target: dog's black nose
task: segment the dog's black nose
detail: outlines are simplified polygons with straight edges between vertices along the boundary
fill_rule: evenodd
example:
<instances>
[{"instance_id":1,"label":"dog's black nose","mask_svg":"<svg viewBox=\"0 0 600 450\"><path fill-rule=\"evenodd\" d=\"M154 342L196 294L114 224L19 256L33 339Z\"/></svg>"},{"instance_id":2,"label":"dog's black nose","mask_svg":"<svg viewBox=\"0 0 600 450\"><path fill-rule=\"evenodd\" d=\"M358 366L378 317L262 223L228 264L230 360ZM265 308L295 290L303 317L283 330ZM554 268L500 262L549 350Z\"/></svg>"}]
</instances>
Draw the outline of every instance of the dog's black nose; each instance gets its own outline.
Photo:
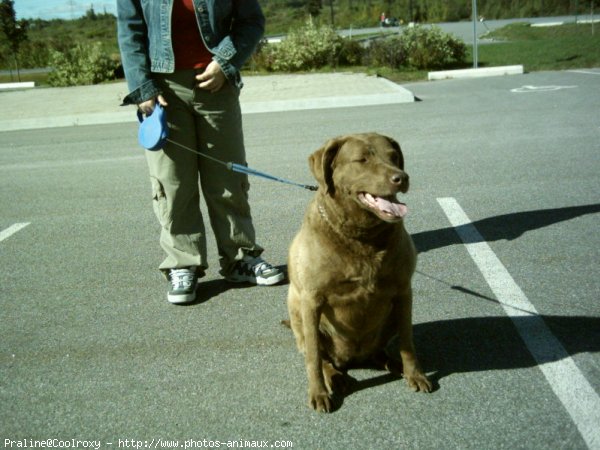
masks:
<instances>
[{"instance_id":1,"label":"dog's black nose","mask_svg":"<svg viewBox=\"0 0 600 450\"><path fill-rule=\"evenodd\" d=\"M402 173L399 173L392 175L390 179L391 183L398 186L402 184L405 178Z\"/></svg>"}]
</instances>

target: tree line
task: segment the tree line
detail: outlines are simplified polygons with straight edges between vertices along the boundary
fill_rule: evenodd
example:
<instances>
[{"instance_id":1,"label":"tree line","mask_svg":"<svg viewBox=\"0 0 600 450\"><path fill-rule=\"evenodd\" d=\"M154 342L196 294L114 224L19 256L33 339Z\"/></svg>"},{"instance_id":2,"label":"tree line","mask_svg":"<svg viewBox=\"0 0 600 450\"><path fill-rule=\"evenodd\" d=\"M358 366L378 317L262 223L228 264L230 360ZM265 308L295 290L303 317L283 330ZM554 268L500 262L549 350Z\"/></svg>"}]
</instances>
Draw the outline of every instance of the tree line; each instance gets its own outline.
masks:
<instances>
[{"instance_id":1,"label":"tree line","mask_svg":"<svg viewBox=\"0 0 600 450\"><path fill-rule=\"evenodd\" d=\"M96 13L92 6L83 17L71 20L55 19L51 20L35 19L16 19L13 0L0 0L0 69L14 71L15 78L19 79L19 70L23 68L43 68L51 66L51 61L61 55L71 59L73 50L78 46L83 46L84 50L90 47L94 47L94 51L101 52L106 58L114 60L117 64L119 59L116 38L116 16L106 13Z\"/></svg>"},{"instance_id":2,"label":"tree line","mask_svg":"<svg viewBox=\"0 0 600 450\"><path fill-rule=\"evenodd\" d=\"M368 26L377 23L382 13L389 17L397 18L399 22L451 22L471 19L471 1L467 0L261 0L261 4L266 11L275 15L283 11L296 11L303 10L314 16L338 26ZM478 14L488 19L516 18L582 14L590 11L593 1L587 0L477 0Z\"/></svg>"},{"instance_id":3,"label":"tree line","mask_svg":"<svg viewBox=\"0 0 600 450\"><path fill-rule=\"evenodd\" d=\"M19 68L47 67L57 52L69 57L69 52L77 45L83 46L83 52L89 44L95 47L94 51L100 52L118 63L119 57L116 39L116 17L111 14L95 12L92 6L83 17L72 20L15 19L14 0L0 0L0 68L14 70L18 73ZM382 13L403 23L413 22L428 23L468 20L471 16L471 2L467 0L260 0L267 19L267 34L287 33L291 30L304 25L310 15L318 23L331 25L335 28L372 27L378 24ZM584 14L593 9L593 0L477 0L479 15L489 19Z\"/></svg>"}]
</instances>

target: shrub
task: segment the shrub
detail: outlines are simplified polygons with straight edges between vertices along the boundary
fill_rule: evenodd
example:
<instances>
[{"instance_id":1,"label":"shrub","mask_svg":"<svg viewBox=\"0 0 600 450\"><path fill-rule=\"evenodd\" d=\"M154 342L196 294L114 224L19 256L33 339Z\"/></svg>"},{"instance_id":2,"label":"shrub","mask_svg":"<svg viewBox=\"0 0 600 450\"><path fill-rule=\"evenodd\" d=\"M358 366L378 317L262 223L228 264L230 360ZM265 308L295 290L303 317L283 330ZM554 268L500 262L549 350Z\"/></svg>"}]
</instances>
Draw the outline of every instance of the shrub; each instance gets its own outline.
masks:
<instances>
[{"instance_id":1,"label":"shrub","mask_svg":"<svg viewBox=\"0 0 600 450\"><path fill-rule=\"evenodd\" d=\"M85 44L79 43L74 46L62 52L55 50L52 51L50 57L50 65L53 69L48 78L48 83L52 86L69 86L94 84L113 79L117 63L103 52L100 43L90 44Z\"/></svg>"},{"instance_id":2,"label":"shrub","mask_svg":"<svg viewBox=\"0 0 600 450\"><path fill-rule=\"evenodd\" d=\"M407 68L420 70L446 68L463 64L466 58L466 46L462 41L449 34L445 33L438 27L407 27L399 34L386 38L372 41L366 50L359 42L340 37L330 26L317 27L310 20L305 26L290 33L285 40L277 44L268 44L264 40L250 62L253 68L260 68L272 71L291 71L310 70L326 66L345 66L360 65L386 67L397 69Z\"/></svg>"},{"instance_id":3,"label":"shrub","mask_svg":"<svg viewBox=\"0 0 600 450\"><path fill-rule=\"evenodd\" d=\"M47 43L38 41L27 41L20 50L19 56L22 68L41 68L48 67L48 64L50 51Z\"/></svg>"},{"instance_id":4,"label":"shrub","mask_svg":"<svg viewBox=\"0 0 600 450\"><path fill-rule=\"evenodd\" d=\"M466 52L466 47L463 42L449 34L444 32L438 27L433 26L429 28L419 27L409 27L404 30L400 38L404 47L404 51L407 56L407 64L409 67L421 70L428 69L440 69L465 62Z\"/></svg>"},{"instance_id":5,"label":"shrub","mask_svg":"<svg viewBox=\"0 0 600 450\"><path fill-rule=\"evenodd\" d=\"M292 71L309 70L329 65L337 64L339 53L343 46L343 38L338 35L333 28L326 26L316 26L310 19L305 26L290 32L286 38L279 44L267 46L262 49L266 53L263 60L268 70L281 71Z\"/></svg>"},{"instance_id":6,"label":"shrub","mask_svg":"<svg viewBox=\"0 0 600 450\"><path fill-rule=\"evenodd\" d=\"M272 64L269 58L271 57L273 52L270 49L270 45L267 39L263 37L257 46L254 52L249 59L246 64L245 68L251 71L264 70L270 67Z\"/></svg>"},{"instance_id":7,"label":"shrub","mask_svg":"<svg viewBox=\"0 0 600 450\"><path fill-rule=\"evenodd\" d=\"M379 39L372 42L371 43L368 50L365 54L364 63L369 66L378 66L389 67L395 69L399 69L407 65L407 56L405 53L405 47L399 35L398 35L384 39Z\"/></svg>"},{"instance_id":8,"label":"shrub","mask_svg":"<svg viewBox=\"0 0 600 450\"><path fill-rule=\"evenodd\" d=\"M443 68L464 63L466 56L466 47L464 43L451 35L443 32L437 27L410 27L404 29L401 34L372 42L365 56L365 64L375 66L386 66L394 69L407 68L422 70Z\"/></svg>"},{"instance_id":9,"label":"shrub","mask_svg":"<svg viewBox=\"0 0 600 450\"><path fill-rule=\"evenodd\" d=\"M350 66L361 65L364 58L365 49L361 43L355 40L349 38L345 38L341 40L342 45L340 50L338 56L337 64L344 66Z\"/></svg>"}]
</instances>

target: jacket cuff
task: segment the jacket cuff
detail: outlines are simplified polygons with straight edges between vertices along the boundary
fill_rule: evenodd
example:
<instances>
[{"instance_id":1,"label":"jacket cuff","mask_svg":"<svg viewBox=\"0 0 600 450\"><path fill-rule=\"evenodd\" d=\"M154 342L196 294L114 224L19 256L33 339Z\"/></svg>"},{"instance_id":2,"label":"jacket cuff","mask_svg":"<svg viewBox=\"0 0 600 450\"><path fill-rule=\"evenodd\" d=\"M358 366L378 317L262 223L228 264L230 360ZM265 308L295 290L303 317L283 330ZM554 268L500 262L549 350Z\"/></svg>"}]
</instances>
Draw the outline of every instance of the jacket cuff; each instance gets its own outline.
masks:
<instances>
[{"instance_id":1,"label":"jacket cuff","mask_svg":"<svg viewBox=\"0 0 600 450\"><path fill-rule=\"evenodd\" d=\"M230 84L238 88L241 88L243 84L241 80L241 76L239 70L235 67L227 60L222 58L218 55L214 55L213 58L220 66L223 73Z\"/></svg>"},{"instance_id":2,"label":"jacket cuff","mask_svg":"<svg viewBox=\"0 0 600 450\"><path fill-rule=\"evenodd\" d=\"M153 80L150 80L145 82L140 86L131 92L126 96L124 98L121 106L132 105L139 105L139 104L156 97L160 92L158 87Z\"/></svg>"}]
</instances>

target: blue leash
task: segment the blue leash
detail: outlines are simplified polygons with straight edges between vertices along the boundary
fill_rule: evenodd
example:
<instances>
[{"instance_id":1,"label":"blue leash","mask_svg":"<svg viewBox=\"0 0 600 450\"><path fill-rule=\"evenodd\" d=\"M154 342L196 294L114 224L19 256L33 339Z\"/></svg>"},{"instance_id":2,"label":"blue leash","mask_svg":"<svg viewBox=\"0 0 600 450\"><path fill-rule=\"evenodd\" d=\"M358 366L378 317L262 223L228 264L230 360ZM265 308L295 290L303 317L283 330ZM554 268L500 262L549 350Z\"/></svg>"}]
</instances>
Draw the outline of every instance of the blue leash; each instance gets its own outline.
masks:
<instances>
[{"instance_id":1,"label":"blue leash","mask_svg":"<svg viewBox=\"0 0 600 450\"><path fill-rule=\"evenodd\" d=\"M303 188L312 191L317 191L319 187L312 185L308 185L295 182L274 176L248 167L243 165L231 162L225 162L200 152L167 138L166 140L176 145L200 156L222 165L226 167L228 170L249 175L261 177L270 180L286 184Z\"/></svg>"},{"instance_id":2,"label":"blue leash","mask_svg":"<svg viewBox=\"0 0 600 450\"><path fill-rule=\"evenodd\" d=\"M145 117L138 108L137 117L140 124L138 132L138 140L141 146L150 151L161 150L166 140L193 153L217 163L225 166L228 170L249 175L259 176L266 179L304 188L313 191L319 190L316 186L306 185L298 183L277 177L252 169L243 165L230 162L225 162L205 154L181 144L168 138L169 132L166 115L166 112L160 103L156 103L153 112Z\"/></svg>"}]
</instances>

